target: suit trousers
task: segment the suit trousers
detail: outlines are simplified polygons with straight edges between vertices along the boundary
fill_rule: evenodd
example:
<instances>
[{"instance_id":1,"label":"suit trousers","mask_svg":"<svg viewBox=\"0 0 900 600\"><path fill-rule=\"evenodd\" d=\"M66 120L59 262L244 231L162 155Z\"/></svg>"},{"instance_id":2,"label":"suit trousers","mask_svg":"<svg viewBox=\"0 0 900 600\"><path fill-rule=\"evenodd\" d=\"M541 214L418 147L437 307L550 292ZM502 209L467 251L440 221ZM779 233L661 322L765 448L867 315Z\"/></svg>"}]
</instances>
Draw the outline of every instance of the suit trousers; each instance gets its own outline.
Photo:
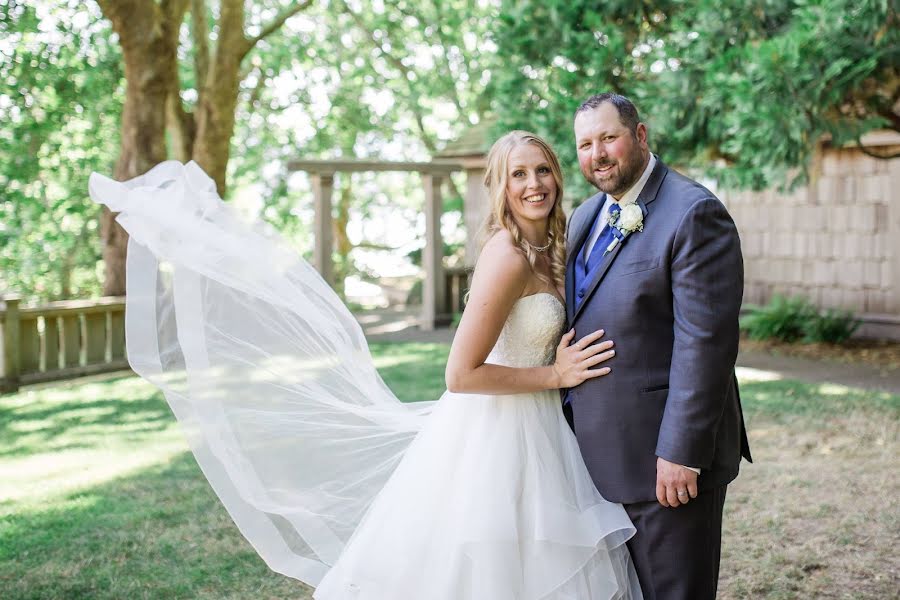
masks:
<instances>
[{"instance_id":1,"label":"suit trousers","mask_svg":"<svg viewBox=\"0 0 900 600\"><path fill-rule=\"evenodd\" d=\"M727 485L699 492L698 497L676 508L665 508L656 501L626 504L624 508L638 531L627 543L637 572L645 600L713 600L716 596L720 558L722 517Z\"/></svg>"}]
</instances>

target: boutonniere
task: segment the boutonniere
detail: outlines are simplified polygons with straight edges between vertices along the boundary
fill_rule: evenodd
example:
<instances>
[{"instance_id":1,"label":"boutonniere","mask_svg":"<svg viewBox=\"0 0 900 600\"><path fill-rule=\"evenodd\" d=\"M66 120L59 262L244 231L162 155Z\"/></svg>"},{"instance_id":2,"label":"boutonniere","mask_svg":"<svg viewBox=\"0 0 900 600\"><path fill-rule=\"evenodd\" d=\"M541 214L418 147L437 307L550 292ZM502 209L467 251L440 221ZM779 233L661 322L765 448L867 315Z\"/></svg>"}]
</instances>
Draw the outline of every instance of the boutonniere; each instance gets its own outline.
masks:
<instances>
[{"instance_id":1,"label":"boutonniere","mask_svg":"<svg viewBox=\"0 0 900 600\"><path fill-rule=\"evenodd\" d=\"M621 210L610 214L608 223L610 227L614 228L614 238L605 250L604 254L611 252L626 237L635 231L639 232L643 230L643 212L641 208L636 202L623 207Z\"/></svg>"}]
</instances>

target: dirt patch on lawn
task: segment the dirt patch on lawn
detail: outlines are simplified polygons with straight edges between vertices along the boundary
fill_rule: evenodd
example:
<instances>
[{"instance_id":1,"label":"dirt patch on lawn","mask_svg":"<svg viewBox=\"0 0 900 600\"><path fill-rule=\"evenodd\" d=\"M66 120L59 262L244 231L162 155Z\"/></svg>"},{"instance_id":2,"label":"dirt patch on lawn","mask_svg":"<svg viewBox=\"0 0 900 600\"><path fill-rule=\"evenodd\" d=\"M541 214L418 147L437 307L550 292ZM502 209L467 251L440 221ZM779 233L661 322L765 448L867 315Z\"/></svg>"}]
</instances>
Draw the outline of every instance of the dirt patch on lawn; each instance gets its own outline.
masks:
<instances>
[{"instance_id":1,"label":"dirt patch on lawn","mask_svg":"<svg viewBox=\"0 0 900 600\"><path fill-rule=\"evenodd\" d=\"M900 343L896 342L876 340L851 340L841 345L818 343L809 344L797 343L788 343L772 340L758 341L743 337L740 342L742 350L758 352L764 352L775 355L793 356L817 360L825 360L846 363L863 363L880 366L889 370L900 369Z\"/></svg>"},{"instance_id":2,"label":"dirt patch on lawn","mask_svg":"<svg viewBox=\"0 0 900 600\"><path fill-rule=\"evenodd\" d=\"M900 510L896 500L900 495L900 483L896 476L898 465L898 421L865 410L850 415L828 419L811 428L807 420L757 418L750 429L755 465L743 464L741 475L729 488L725 511L720 587L720 597L727 600L751 598L796 599L896 598L900 583L896 551L900 538Z\"/></svg>"}]
</instances>

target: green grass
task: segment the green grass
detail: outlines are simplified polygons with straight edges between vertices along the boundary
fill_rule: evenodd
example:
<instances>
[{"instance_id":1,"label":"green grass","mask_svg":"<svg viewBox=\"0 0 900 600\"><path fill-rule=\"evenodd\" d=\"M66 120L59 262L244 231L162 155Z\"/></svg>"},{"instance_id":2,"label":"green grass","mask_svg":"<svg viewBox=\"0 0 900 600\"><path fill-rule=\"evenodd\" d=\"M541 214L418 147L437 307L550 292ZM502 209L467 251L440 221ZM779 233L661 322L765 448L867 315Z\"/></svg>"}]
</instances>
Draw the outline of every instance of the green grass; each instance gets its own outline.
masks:
<instances>
[{"instance_id":1,"label":"green grass","mask_svg":"<svg viewBox=\"0 0 900 600\"><path fill-rule=\"evenodd\" d=\"M75 381L0 397L0 598L304 598L309 592L301 583L272 573L240 535L198 469L162 395L145 381L129 375L95 382ZM371 347L377 366L394 392L404 401L437 399L443 390L443 369L449 348L439 344L375 344Z\"/></svg>"},{"instance_id":2,"label":"green grass","mask_svg":"<svg viewBox=\"0 0 900 600\"><path fill-rule=\"evenodd\" d=\"M406 402L417 401L437 400L445 390L444 371L450 346L442 344L408 343L378 343L370 346L377 367L383 378L398 398Z\"/></svg>"},{"instance_id":3,"label":"green grass","mask_svg":"<svg viewBox=\"0 0 900 600\"><path fill-rule=\"evenodd\" d=\"M830 383L810 384L787 380L771 381L743 381L740 386L740 390L745 416L749 419L758 416L782 420L801 417L815 421L854 414L860 412L882 413L897 418L900 414L900 397L884 392L863 390Z\"/></svg>"},{"instance_id":4,"label":"green grass","mask_svg":"<svg viewBox=\"0 0 900 600\"><path fill-rule=\"evenodd\" d=\"M237 531L197 468L162 396L148 384L134 377L115 377L104 380L76 381L0 397L0 599L140 598L309 598L308 587L269 571ZM900 398L886 394L788 381L747 381L742 384L742 396L757 465L748 466L728 494L721 598L886 597L897 579L890 565L899 518L878 495L896 496L896 487L878 462L896 456ZM378 344L371 349L386 382L403 401L437 399L443 390L443 370L449 347L437 344Z\"/></svg>"}]
</instances>

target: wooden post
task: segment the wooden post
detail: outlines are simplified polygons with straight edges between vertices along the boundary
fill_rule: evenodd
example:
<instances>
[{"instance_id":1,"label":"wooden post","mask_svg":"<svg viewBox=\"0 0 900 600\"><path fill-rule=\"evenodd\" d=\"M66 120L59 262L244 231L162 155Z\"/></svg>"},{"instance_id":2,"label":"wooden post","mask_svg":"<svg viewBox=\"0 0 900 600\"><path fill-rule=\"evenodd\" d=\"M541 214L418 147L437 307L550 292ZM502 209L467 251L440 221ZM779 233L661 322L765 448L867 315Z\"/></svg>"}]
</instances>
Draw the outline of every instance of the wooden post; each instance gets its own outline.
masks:
<instances>
[{"instance_id":1,"label":"wooden post","mask_svg":"<svg viewBox=\"0 0 900 600\"><path fill-rule=\"evenodd\" d=\"M106 360L106 348L107 340L106 331L107 327L106 318L106 313L90 313L85 315L86 345L86 365L103 364Z\"/></svg>"},{"instance_id":2,"label":"wooden post","mask_svg":"<svg viewBox=\"0 0 900 600\"><path fill-rule=\"evenodd\" d=\"M424 209L426 230L426 241L423 253L423 267L425 271L425 278L423 282L423 302L420 328L427 331L432 331L436 327L438 317L445 312L443 287L444 279L442 272L443 245L441 233L442 200L441 193L442 176L429 173L424 173L422 177L425 191L425 205Z\"/></svg>"},{"instance_id":3,"label":"wooden post","mask_svg":"<svg viewBox=\"0 0 900 600\"><path fill-rule=\"evenodd\" d=\"M475 264L479 249L478 245L480 230L490 210L487 190L483 181L485 169L481 167L466 168L466 192L464 200L464 219L466 231L465 265L472 268Z\"/></svg>"},{"instance_id":4,"label":"wooden post","mask_svg":"<svg viewBox=\"0 0 900 600\"><path fill-rule=\"evenodd\" d=\"M27 315L23 316L20 311L18 318L19 337L18 346L19 376L29 375L40 371L41 358L41 344L37 317Z\"/></svg>"},{"instance_id":5,"label":"wooden post","mask_svg":"<svg viewBox=\"0 0 900 600\"><path fill-rule=\"evenodd\" d=\"M19 388L20 366L19 343L19 310L20 296L7 296L5 300L5 309L3 317L3 377L0 381L0 392L7 393L16 392Z\"/></svg>"},{"instance_id":6,"label":"wooden post","mask_svg":"<svg viewBox=\"0 0 900 600\"><path fill-rule=\"evenodd\" d=\"M114 361L124 359L126 355L125 340L125 314L124 310L115 310L110 313L110 330L111 360Z\"/></svg>"},{"instance_id":7,"label":"wooden post","mask_svg":"<svg viewBox=\"0 0 900 600\"><path fill-rule=\"evenodd\" d=\"M334 175L313 173L311 177L314 195L315 221L314 260L314 266L323 278L329 285L333 285L334 278L332 258L333 246L332 221L332 196L334 184Z\"/></svg>"},{"instance_id":8,"label":"wooden post","mask_svg":"<svg viewBox=\"0 0 900 600\"><path fill-rule=\"evenodd\" d=\"M66 368L76 367L80 365L81 332L80 316L76 314L67 314L62 317L62 342L63 366Z\"/></svg>"},{"instance_id":9,"label":"wooden post","mask_svg":"<svg viewBox=\"0 0 900 600\"><path fill-rule=\"evenodd\" d=\"M57 316L44 316L44 372L58 371L60 367L60 348L59 325Z\"/></svg>"}]
</instances>

